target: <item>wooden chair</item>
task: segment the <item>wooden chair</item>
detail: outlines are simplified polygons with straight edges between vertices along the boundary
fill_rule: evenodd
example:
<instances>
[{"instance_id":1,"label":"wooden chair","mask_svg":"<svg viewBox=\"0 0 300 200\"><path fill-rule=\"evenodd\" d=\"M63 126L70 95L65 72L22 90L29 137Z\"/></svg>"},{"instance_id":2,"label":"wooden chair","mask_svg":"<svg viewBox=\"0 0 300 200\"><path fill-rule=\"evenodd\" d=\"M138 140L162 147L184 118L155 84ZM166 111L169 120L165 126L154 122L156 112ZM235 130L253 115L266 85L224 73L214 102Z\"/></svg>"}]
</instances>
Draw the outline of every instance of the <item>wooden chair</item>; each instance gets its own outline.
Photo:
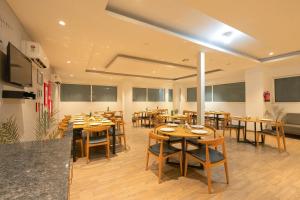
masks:
<instances>
[{"instance_id":1,"label":"wooden chair","mask_svg":"<svg viewBox=\"0 0 300 200\"><path fill-rule=\"evenodd\" d=\"M211 193L211 167L219 166L220 165L224 165L227 184L229 184L229 178L228 171L227 158L225 146L224 137L219 137L221 138L216 138L212 140L199 140L199 144L203 144L200 147L200 148L188 151L187 152L185 166L185 176L187 175L188 163L189 156L190 157L192 157L198 161L204 166L204 170L206 171L207 175L208 192ZM222 146L222 152L221 152L217 150L218 146Z\"/></svg>"},{"instance_id":2,"label":"wooden chair","mask_svg":"<svg viewBox=\"0 0 300 200\"><path fill-rule=\"evenodd\" d=\"M161 176L163 168L164 163L166 159L177 154L180 162L180 173L182 173L182 151L170 145L165 141L169 141L169 137L155 134L152 130L149 134L149 140L147 149L146 162L146 170L148 170L149 160L149 156L151 155L155 156L158 160L159 165L158 178L158 182L161 183ZM158 143L152 144L151 143L152 139L153 140L154 140Z\"/></svg>"},{"instance_id":3,"label":"wooden chair","mask_svg":"<svg viewBox=\"0 0 300 200\"><path fill-rule=\"evenodd\" d=\"M186 141L186 149L188 149L188 145L193 145L191 146L199 147L200 145L198 141L200 138L200 137L198 138L187 138ZM216 130L213 126L205 125L205 128L209 129L212 133L213 131L213 135L215 139L216 137Z\"/></svg>"},{"instance_id":4,"label":"wooden chair","mask_svg":"<svg viewBox=\"0 0 300 200\"><path fill-rule=\"evenodd\" d=\"M242 130L243 136L245 135L245 124L242 124L243 120L244 122L244 117L234 116L228 116L227 120L226 118L226 123L224 128L223 131L223 136L225 136L225 131L229 129L230 137L231 137L232 130L233 128L236 132L236 137L238 137L238 129ZM240 123L240 126L237 124Z\"/></svg>"},{"instance_id":5,"label":"wooden chair","mask_svg":"<svg viewBox=\"0 0 300 200\"><path fill-rule=\"evenodd\" d=\"M109 130L109 126L96 126L94 127L90 127L84 128L84 132L85 131L87 135L86 144L86 150L87 164L90 160L89 159L90 154L89 149L92 147L101 146L105 146L106 148L106 156L108 160L110 157L110 145ZM99 136L91 136L94 134L99 134L101 135ZM105 133L102 136L101 134Z\"/></svg>"},{"instance_id":6,"label":"wooden chair","mask_svg":"<svg viewBox=\"0 0 300 200\"><path fill-rule=\"evenodd\" d=\"M126 151L127 147L126 141L125 128L125 124L124 120L117 120L115 121L117 129L115 133L119 140L119 142L122 146L122 137L124 141L124 147Z\"/></svg>"},{"instance_id":7,"label":"wooden chair","mask_svg":"<svg viewBox=\"0 0 300 200\"><path fill-rule=\"evenodd\" d=\"M257 132L256 139L258 142L259 140L259 136L262 135L263 135L265 142L265 137L266 135L271 136L276 138L279 152L281 152L281 141L282 139L283 146L283 150L286 151L286 143L284 130L283 126L283 122L281 121L273 121L275 122L271 122L270 124L272 128L270 129L264 129L261 131ZM257 144L258 146L258 143Z\"/></svg>"}]
</instances>

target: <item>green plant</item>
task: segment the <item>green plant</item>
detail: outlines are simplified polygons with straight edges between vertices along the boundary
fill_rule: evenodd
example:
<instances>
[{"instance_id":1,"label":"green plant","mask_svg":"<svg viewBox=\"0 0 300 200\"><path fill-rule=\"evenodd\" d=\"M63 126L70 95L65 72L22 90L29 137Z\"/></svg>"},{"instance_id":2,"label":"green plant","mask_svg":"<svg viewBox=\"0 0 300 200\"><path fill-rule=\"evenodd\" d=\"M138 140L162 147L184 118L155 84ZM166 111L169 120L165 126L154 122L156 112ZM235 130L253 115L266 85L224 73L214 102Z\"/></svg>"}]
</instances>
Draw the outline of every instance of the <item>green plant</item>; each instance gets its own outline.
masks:
<instances>
[{"instance_id":1,"label":"green plant","mask_svg":"<svg viewBox=\"0 0 300 200\"><path fill-rule=\"evenodd\" d=\"M45 111L40 115L42 116L37 117L35 128L35 134L36 140L55 139L57 138L59 134L56 128L57 126L56 112L55 112L51 115L46 111Z\"/></svg>"},{"instance_id":2,"label":"green plant","mask_svg":"<svg viewBox=\"0 0 300 200\"><path fill-rule=\"evenodd\" d=\"M20 142L21 135L19 133L18 127L16 122L16 118L13 116L12 116L8 118L3 122L0 122L0 144L7 144L16 143Z\"/></svg>"},{"instance_id":3,"label":"green plant","mask_svg":"<svg viewBox=\"0 0 300 200\"><path fill-rule=\"evenodd\" d=\"M280 120L283 117L284 113L284 109L279 107L279 106L272 104L267 109L264 114L264 116L272 119L276 121Z\"/></svg>"}]
</instances>

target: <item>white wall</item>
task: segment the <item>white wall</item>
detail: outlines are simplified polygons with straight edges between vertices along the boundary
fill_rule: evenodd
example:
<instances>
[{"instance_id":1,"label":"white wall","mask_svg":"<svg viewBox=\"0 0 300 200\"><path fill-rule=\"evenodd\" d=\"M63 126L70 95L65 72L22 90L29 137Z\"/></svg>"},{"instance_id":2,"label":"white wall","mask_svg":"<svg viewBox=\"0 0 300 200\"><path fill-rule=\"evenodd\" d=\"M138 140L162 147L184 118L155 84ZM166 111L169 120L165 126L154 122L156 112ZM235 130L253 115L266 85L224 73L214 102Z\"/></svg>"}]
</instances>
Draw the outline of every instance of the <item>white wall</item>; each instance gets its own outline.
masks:
<instances>
[{"instance_id":1,"label":"white wall","mask_svg":"<svg viewBox=\"0 0 300 200\"><path fill-rule=\"evenodd\" d=\"M118 88L118 95L117 102L60 102L59 109L61 119L65 115L72 114L87 113L97 111L103 111L107 110L108 105L111 110L120 110L124 111L124 116L126 121L130 121L133 113L137 111L145 110L147 108L151 109L160 108L165 108L169 109L169 111L173 109L173 102L168 102L168 89L173 87L173 83L169 81L154 80L144 79L128 78L117 82L111 81L100 82L95 80L93 84L117 86ZM132 87L153 88L165 88L166 95L164 102L132 102ZM79 84L92 84L85 81L64 81L68 83Z\"/></svg>"},{"instance_id":2,"label":"white wall","mask_svg":"<svg viewBox=\"0 0 300 200\"><path fill-rule=\"evenodd\" d=\"M0 80L0 119L1 121L11 116L15 117L18 125L19 131L24 136L20 139L23 141L34 140L34 132L35 120L37 116L35 105L36 101L32 100L16 99L2 99L2 91L5 90L23 90L23 89L4 82L5 81ZM0 3L0 23L0 40L3 42L0 46L0 50L5 53L8 42L10 42L19 49L21 50L21 44L22 40L31 40L30 36L26 32L22 25L17 18L14 13L5 1L1 0ZM29 87L24 89L26 91L30 91L36 93L39 87L36 80L37 66L33 64L33 70L32 74L33 80L33 87ZM47 80L50 74L50 70L42 70L44 74L44 79ZM2 67L4 66L0 66L0 75L2 78Z\"/></svg>"}]
</instances>

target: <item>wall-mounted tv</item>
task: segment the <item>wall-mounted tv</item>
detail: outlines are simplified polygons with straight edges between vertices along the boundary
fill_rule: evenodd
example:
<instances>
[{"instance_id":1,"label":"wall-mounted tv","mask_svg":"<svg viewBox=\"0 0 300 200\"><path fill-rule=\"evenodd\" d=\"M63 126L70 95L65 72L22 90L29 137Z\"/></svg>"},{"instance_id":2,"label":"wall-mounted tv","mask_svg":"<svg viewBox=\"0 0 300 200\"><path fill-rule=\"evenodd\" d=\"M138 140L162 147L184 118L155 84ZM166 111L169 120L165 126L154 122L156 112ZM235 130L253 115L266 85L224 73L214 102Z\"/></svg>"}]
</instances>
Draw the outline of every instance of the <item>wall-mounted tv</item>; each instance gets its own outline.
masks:
<instances>
[{"instance_id":1,"label":"wall-mounted tv","mask_svg":"<svg viewBox=\"0 0 300 200\"><path fill-rule=\"evenodd\" d=\"M32 64L31 60L26 57L23 53L10 43L9 42L7 49L7 73L8 77L7 78L10 83L25 87L29 87L32 86Z\"/></svg>"}]
</instances>

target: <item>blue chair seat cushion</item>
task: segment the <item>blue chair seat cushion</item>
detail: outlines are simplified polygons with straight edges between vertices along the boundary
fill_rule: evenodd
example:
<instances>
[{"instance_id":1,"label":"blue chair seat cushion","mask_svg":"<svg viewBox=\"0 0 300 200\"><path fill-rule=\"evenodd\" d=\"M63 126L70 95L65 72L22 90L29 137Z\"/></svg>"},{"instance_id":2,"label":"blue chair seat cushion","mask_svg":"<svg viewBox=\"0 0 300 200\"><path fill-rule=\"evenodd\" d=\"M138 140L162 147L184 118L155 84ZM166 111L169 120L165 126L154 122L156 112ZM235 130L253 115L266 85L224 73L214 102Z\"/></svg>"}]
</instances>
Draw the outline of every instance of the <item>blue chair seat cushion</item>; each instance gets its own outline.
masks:
<instances>
[{"instance_id":1,"label":"blue chair seat cushion","mask_svg":"<svg viewBox=\"0 0 300 200\"><path fill-rule=\"evenodd\" d=\"M239 126L235 124L231 124L227 126L229 127L227 128L238 129L239 127ZM242 129L246 127L244 125L240 125L240 129Z\"/></svg>"},{"instance_id":2,"label":"blue chair seat cushion","mask_svg":"<svg viewBox=\"0 0 300 200\"><path fill-rule=\"evenodd\" d=\"M194 157L204 162L206 162L206 149L205 145L204 145L200 147L200 148L188 151L187 152ZM224 160L224 157L222 153L214 149L210 148L208 148L209 150L209 158L211 163L215 163Z\"/></svg>"},{"instance_id":3,"label":"blue chair seat cushion","mask_svg":"<svg viewBox=\"0 0 300 200\"><path fill-rule=\"evenodd\" d=\"M260 132L267 135L271 135L276 136L277 135L276 130L269 129L265 129Z\"/></svg>"},{"instance_id":4,"label":"blue chair seat cushion","mask_svg":"<svg viewBox=\"0 0 300 200\"><path fill-rule=\"evenodd\" d=\"M107 142L107 140L106 136L93 136L95 137L90 137L90 139L89 143L91 144L95 144L100 143Z\"/></svg>"},{"instance_id":5,"label":"blue chair seat cushion","mask_svg":"<svg viewBox=\"0 0 300 200\"><path fill-rule=\"evenodd\" d=\"M180 151L181 151L181 150L174 147L166 143L164 143L163 146L163 156L165 156L176 153ZM151 145L148 150L154 154L158 156L160 153L160 143L156 143L158 144Z\"/></svg>"}]
</instances>

